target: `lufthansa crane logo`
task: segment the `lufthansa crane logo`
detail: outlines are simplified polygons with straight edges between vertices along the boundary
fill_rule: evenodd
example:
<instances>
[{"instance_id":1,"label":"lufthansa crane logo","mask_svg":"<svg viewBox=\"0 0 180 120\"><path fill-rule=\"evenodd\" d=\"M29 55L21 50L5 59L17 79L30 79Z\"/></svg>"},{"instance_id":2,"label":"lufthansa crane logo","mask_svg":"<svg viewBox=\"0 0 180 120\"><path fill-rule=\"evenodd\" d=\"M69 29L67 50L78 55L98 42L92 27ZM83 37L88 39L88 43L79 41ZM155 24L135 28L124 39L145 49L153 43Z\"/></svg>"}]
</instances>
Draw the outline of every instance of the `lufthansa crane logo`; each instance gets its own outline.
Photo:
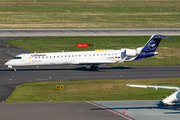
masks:
<instances>
[{"instance_id":1,"label":"lufthansa crane logo","mask_svg":"<svg viewBox=\"0 0 180 120\"><path fill-rule=\"evenodd\" d=\"M155 50L156 48L156 43L153 41L152 41L148 43L148 48L151 50Z\"/></svg>"}]
</instances>

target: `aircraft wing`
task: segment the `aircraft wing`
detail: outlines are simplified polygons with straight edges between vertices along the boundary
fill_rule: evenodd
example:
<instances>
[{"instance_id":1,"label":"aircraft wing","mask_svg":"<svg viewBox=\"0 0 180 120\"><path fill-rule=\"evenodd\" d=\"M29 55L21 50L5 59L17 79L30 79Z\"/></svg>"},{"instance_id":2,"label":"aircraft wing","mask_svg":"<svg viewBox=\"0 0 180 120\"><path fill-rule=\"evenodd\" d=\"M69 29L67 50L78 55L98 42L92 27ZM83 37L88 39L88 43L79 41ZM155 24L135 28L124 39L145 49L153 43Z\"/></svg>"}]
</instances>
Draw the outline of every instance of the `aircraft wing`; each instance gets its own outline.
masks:
<instances>
[{"instance_id":1,"label":"aircraft wing","mask_svg":"<svg viewBox=\"0 0 180 120\"><path fill-rule=\"evenodd\" d=\"M105 64L117 63L114 61L86 61L82 62L79 62L80 65L93 65L96 64L94 65Z\"/></svg>"},{"instance_id":2,"label":"aircraft wing","mask_svg":"<svg viewBox=\"0 0 180 120\"><path fill-rule=\"evenodd\" d=\"M148 88L149 87L150 88L154 88L152 89L157 90L159 88L168 89L172 89L176 91L180 90L180 87L176 87L166 86L158 86L144 85L136 85L126 84L126 86L135 87Z\"/></svg>"}]
</instances>

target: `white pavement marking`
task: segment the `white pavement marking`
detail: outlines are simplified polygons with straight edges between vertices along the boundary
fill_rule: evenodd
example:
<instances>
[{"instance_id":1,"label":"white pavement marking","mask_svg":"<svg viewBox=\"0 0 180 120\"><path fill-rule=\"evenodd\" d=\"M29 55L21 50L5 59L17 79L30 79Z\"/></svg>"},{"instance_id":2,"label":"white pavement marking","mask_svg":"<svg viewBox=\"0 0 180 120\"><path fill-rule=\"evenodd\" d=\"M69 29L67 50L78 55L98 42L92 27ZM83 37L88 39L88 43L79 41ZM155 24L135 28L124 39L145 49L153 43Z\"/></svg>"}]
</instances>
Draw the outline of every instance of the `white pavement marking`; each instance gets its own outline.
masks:
<instances>
[{"instance_id":1,"label":"white pavement marking","mask_svg":"<svg viewBox=\"0 0 180 120\"><path fill-rule=\"evenodd\" d=\"M119 113L104 107L89 101L85 101L88 103L98 107L104 109L108 111L116 114L128 120L132 120L133 119L129 118L128 117L123 115Z\"/></svg>"}]
</instances>

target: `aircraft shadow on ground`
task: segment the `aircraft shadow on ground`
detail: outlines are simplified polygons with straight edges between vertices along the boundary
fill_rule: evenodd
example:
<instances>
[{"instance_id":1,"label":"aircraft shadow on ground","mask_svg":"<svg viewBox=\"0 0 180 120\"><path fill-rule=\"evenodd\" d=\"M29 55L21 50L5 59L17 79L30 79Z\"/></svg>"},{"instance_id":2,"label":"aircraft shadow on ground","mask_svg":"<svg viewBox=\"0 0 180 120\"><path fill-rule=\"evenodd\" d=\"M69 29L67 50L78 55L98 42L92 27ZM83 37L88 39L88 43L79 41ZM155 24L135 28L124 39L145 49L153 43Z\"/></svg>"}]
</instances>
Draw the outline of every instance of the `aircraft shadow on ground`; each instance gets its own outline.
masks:
<instances>
[{"instance_id":1,"label":"aircraft shadow on ground","mask_svg":"<svg viewBox=\"0 0 180 120\"><path fill-rule=\"evenodd\" d=\"M68 70L66 71L70 70L85 71L93 71L89 68L83 67L69 68L70 67L64 68L49 68L51 67L47 68L27 68L29 67L25 68L26 67L22 68L18 68L17 66L17 71L42 71L57 70ZM98 72L106 72L103 70L111 70L126 69L135 69L131 67L127 67L120 66L116 67L103 67L101 68L100 66L99 71L95 71ZM15 71L12 69L3 69L5 70L1 69L0 71Z\"/></svg>"}]
</instances>

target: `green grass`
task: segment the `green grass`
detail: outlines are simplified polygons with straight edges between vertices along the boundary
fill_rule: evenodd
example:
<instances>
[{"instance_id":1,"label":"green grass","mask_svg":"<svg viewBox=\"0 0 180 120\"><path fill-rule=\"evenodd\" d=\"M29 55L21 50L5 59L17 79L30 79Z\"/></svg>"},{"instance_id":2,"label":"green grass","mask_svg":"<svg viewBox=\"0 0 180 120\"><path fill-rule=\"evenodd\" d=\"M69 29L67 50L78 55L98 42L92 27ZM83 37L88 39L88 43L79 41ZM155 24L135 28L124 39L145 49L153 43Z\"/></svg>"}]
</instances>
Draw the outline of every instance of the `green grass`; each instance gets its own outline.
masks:
<instances>
[{"instance_id":1,"label":"green grass","mask_svg":"<svg viewBox=\"0 0 180 120\"><path fill-rule=\"evenodd\" d=\"M36 0L36 3L31 0L9 0L3 1L5 0L0 0L0 28L180 28L180 21L179 23L180 16L180 4L179 0L155 0L157 1L151 0L105 0L107 1L101 0L41 0Z\"/></svg>"},{"instance_id":2,"label":"green grass","mask_svg":"<svg viewBox=\"0 0 180 120\"><path fill-rule=\"evenodd\" d=\"M125 82L129 84L155 85L168 86L180 86L180 78L171 78L163 79L165 78L161 79L144 79L122 80L90 80L68 81L57 81L43 82L29 83L25 83L17 87L13 93L7 98L5 102L49 102L51 99L53 102L66 101L96 101L117 100L161 100L163 96L170 95L173 90L159 89L156 91L151 88L146 89L140 88L134 88L126 87L125 89ZM64 89L62 90L55 90L56 86L57 85L64 85Z\"/></svg>"}]
</instances>

